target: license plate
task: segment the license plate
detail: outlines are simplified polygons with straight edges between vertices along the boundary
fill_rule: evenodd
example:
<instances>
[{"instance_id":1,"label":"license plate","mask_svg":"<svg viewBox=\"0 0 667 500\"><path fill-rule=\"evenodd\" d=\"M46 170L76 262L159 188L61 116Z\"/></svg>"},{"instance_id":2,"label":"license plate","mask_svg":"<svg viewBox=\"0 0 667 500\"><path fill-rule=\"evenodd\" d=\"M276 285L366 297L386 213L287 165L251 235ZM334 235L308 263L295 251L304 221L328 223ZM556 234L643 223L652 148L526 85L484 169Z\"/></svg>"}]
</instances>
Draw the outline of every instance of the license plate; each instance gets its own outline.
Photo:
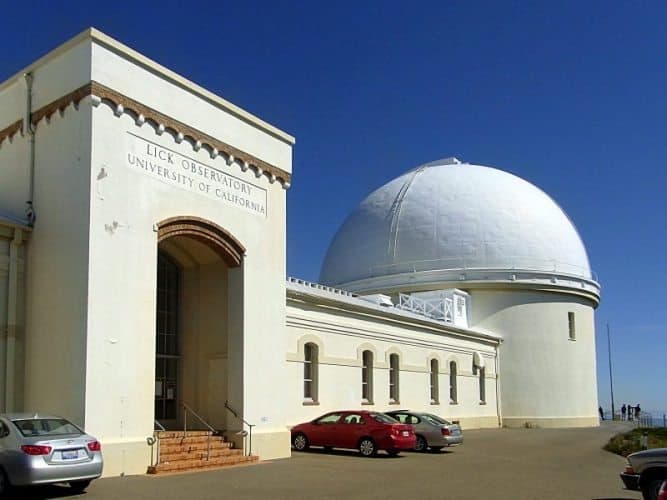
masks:
<instances>
[{"instance_id":1,"label":"license plate","mask_svg":"<svg viewBox=\"0 0 667 500\"><path fill-rule=\"evenodd\" d=\"M77 450L67 450L61 452L63 461L64 460L68 460L77 459L79 455Z\"/></svg>"},{"instance_id":2,"label":"license plate","mask_svg":"<svg viewBox=\"0 0 667 500\"><path fill-rule=\"evenodd\" d=\"M402 431L402 435L406 437L410 436L409 435L409 431Z\"/></svg>"}]
</instances>

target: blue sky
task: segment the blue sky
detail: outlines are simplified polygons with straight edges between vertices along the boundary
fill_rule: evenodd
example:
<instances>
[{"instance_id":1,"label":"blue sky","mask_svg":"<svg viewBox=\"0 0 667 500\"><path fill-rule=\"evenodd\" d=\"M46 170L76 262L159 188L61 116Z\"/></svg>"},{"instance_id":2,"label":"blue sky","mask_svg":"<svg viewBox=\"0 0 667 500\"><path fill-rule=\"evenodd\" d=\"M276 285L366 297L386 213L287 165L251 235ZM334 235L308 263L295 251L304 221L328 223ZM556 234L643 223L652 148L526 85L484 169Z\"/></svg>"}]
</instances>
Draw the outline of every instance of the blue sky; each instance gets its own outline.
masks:
<instances>
[{"instance_id":1,"label":"blue sky","mask_svg":"<svg viewBox=\"0 0 667 500\"><path fill-rule=\"evenodd\" d=\"M348 212L371 191L417 164L452 155L473 163L496 166L525 178L553 196L577 225L604 291L596 316L600 403L609 408L609 383L606 325L610 324L616 407L624 402L641 403L644 409L667 410L666 329L659 317L665 305L667 237L667 63L667 2L338 2L322 5L318 2L67 2L25 1L2 6L1 33L0 81L87 27L95 27L295 136L293 187L288 191L288 273L315 282L328 243Z\"/></svg>"}]
</instances>

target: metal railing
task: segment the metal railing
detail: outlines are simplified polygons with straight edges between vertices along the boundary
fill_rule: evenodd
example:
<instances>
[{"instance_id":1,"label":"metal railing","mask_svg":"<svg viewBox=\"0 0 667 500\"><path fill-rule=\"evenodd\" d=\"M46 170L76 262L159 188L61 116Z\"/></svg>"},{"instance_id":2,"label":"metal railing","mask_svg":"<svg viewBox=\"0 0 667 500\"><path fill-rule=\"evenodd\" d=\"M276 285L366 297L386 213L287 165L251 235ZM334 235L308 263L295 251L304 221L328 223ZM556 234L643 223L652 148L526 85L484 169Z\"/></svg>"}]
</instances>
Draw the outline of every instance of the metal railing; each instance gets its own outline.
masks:
<instances>
[{"instance_id":1,"label":"metal railing","mask_svg":"<svg viewBox=\"0 0 667 500\"><path fill-rule=\"evenodd\" d=\"M249 427L249 433L248 431L249 438L248 451L247 455L250 456L252 453L252 430L255 424L251 424L244 419L243 417L239 416L238 412L233 408L229 405L228 401L225 401L225 408L229 411L239 420ZM244 455L245 453L245 445L244 447ZM245 430L242 431L245 432Z\"/></svg>"},{"instance_id":2,"label":"metal railing","mask_svg":"<svg viewBox=\"0 0 667 500\"><path fill-rule=\"evenodd\" d=\"M185 403L180 403L184 410L184 418L183 437L184 440L187 435L187 417L189 412L201 422L204 426L208 428L210 432L207 439L207 456L206 460L210 460L211 444L211 438L213 434L217 434L217 430L214 428L199 415L191 408Z\"/></svg>"},{"instance_id":3,"label":"metal railing","mask_svg":"<svg viewBox=\"0 0 667 500\"><path fill-rule=\"evenodd\" d=\"M160 460L160 443L157 437L154 432L154 435L146 438L147 443L151 448L151 460L150 462L151 466L155 466L159 464ZM166 431L163 425L158 422L160 421L154 420L154 428L157 428L162 431ZM154 449L156 453L154 458Z\"/></svg>"}]
</instances>

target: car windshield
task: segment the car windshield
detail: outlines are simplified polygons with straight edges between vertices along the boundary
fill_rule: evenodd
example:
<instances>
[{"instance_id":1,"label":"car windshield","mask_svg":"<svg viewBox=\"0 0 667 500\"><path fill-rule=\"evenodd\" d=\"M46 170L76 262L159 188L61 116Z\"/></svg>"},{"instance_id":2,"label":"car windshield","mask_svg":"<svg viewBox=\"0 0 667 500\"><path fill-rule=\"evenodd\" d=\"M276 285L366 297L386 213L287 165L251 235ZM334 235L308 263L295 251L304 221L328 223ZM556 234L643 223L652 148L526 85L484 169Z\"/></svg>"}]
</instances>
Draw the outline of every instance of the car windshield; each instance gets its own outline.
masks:
<instances>
[{"instance_id":1,"label":"car windshield","mask_svg":"<svg viewBox=\"0 0 667 500\"><path fill-rule=\"evenodd\" d=\"M450 425L452 424L448 421L438 416L431 414L424 414L424 418L428 419L432 424L437 425Z\"/></svg>"},{"instance_id":2,"label":"car windshield","mask_svg":"<svg viewBox=\"0 0 667 500\"><path fill-rule=\"evenodd\" d=\"M385 414L379 413L374 413L370 415L377 421L381 423L391 424L398 423L399 423L397 420Z\"/></svg>"},{"instance_id":3,"label":"car windshield","mask_svg":"<svg viewBox=\"0 0 667 500\"><path fill-rule=\"evenodd\" d=\"M39 419L32 419L14 420L13 423L16 426L23 436L53 436L77 434L83 433L79 428L65 419L61 418L47 418Z\"/></svg>"}]
</instances>

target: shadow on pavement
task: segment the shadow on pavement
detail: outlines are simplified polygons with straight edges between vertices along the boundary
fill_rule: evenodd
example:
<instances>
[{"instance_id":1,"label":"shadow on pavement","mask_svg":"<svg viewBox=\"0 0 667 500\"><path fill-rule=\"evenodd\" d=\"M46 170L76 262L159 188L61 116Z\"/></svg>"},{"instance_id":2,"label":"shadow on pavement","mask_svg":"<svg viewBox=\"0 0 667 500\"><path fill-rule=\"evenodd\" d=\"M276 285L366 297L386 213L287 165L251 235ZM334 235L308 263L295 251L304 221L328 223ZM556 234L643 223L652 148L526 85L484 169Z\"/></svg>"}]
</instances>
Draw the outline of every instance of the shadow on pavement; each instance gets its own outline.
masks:
<instances>
[{"instance_id":1,"label":"shadow on pavement","mask_svg":"<svg viewBox=\"0 0 667 500\"><path fill-rule=\"evenodd\" d=\"M51 485L47 486L13 487L8 493L0 497L3 500L40 500L64 498L85 498L86 493L75 493L73 489L66 485Z\"/></svg>"}]
</instances>

